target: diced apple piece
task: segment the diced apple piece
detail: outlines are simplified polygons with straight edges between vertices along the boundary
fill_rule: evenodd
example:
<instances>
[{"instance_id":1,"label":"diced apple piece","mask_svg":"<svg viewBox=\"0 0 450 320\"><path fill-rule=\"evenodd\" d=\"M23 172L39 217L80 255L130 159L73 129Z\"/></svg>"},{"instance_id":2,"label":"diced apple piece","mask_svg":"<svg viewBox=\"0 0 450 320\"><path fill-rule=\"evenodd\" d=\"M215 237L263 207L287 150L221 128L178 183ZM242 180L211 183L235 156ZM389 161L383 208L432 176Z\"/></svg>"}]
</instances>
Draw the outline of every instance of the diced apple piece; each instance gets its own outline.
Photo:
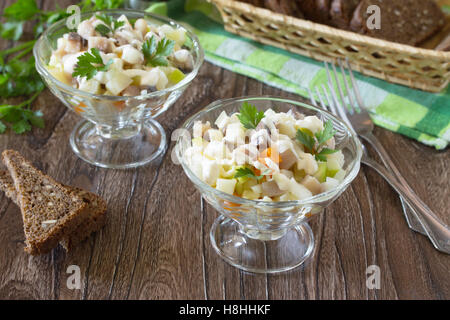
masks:
<instances>
[{"instance_id":1,"label":"diced apple piece","mask_svg":"<svg viewBox=\"0 0 450 320\"><path fill-rule=\"evenodd\" d=\"M110 79L105 85L108 90L115 95L119 95L121 91L128 87L133 82L131 78L127 76L120 72L116 72L113 70L107 73L111 72Z\"/></svg>"},{"instance_id":2,"label":"diced apple piece","mask_svg":"<svg viewBox=\"0 0 450 320\"><path fill-rule=\"evenodd\" d=\"M244 190L243 194L242 195L243 198L251 200L255 200L259 198L259 194L257 194L254 192L250 190Z\"/></svg>"},{"instance_id":3,"label":"diced apple piece","mask_svg":"<svg viewBox=\"0 0 450 320\"><path fill-rule=\"evenodd\" d=\"M344 156L341 150L339 150L339 151L332 154L327 155L327 164L329 169L332 170L340 170L343 166L345 162L344 157Z\"/></svg>"},{"instance_id":4,"label":"diced apple piece","mask_svg":"<svg viewBox=\"0 0 450 320\"><path fill-rule=\"evenodd\" d=\"M285 191L289 189L290 183L290 178L289 178L283 174L277 172L273 174L273 179L277 184L279 189Z\"/></svg>"},{"instance_id":5,"label":"diced apple piece","mask_svg":"<svg viewBox=\"0 0 450 320\"><path fill-rule=\"evenodd\" d=\"M323 162L319 162L318 166L318 170L314 173L314 177L321 183L325 181L327 176L327 163Z\"/></svg>"},{"instance_id":6,"label":"diced apple piece","mask_svg":"<svg viewBox=\"0 0 450 320\"><path fill-rule=\"evenodd\" d=\"M181 81L185 78L185 74L183 72L176 68L174 68L167 76L168 79L171 83L176 84Z\"/></svg>"},{"instance_id":7,"label":"diced apple piece","mask_svg":"<svg viewBox=\"0 0 450 320\"><path fill-rule=\"evenodd\" d=\"M258 184L253 186L252 185L251 190L254 192L258 194L261 194L262 192L262 186L259 184Z\"/></svg>"},{"instance_id":8,"label":"diced apple piece","mask_svg":"<svg viewBox=\"0 0 450 320\"><path fill-rule=\"evenodd\" d=\"M87 80L84 78L82 78L79 85L79 90L85 91L94 94L98 94L100 89L100 84L97 80L93 79Z\"/></svg>"},{"instance_id":9,"label":"diced apple piece","mask_svg":"<svg viewBox=\"0 0 450 320\"><path fill-rule=\"evenodd\" d=\"M310 191L305 187L301 184L297 183L293 177L290 181L289 192L291 193L299 200L305 199L311 197L312 195L311 191Z\"/></svg>"},{"instance_id":10,"label":"diced apple piece","mask_svg":"<svg viewBox=\"0 0 450 320\"><path fill-rule=\"evenodd\" d=\"M216 189L221 191L232 195L234 192L237 181L236 179L217 179L216 185Z\"/></svg>"}]
</instances>

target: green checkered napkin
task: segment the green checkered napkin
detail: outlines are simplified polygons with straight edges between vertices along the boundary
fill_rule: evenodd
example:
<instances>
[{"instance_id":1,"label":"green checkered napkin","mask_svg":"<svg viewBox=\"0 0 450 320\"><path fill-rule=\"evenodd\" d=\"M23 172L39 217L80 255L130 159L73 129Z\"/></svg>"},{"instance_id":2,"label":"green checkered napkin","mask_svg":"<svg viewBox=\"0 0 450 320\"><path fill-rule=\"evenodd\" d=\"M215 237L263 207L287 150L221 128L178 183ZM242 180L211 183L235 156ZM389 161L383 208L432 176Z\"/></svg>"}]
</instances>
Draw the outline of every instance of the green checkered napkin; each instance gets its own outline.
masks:
<instances>
[{"instance_id":1,"label":"green checkered napkin","mask_svg":"<svg viewBox=\"0 0 450 320\"><path fill-rule=\"evenodd\" d=\"M318 85L327 83L326 72L322 63L290 52L243 38L225 31L220 21L220 16L214 7L204 0L170 0L166 2L155 2L150 5L148 11L168 16L180 22L188 23L197 35L205 51L206 60L221 67L258 80L275 87L307 97L308 93L307 88L311 89ZM429 93L393 84L377 79L363 76L356 73L357 82L366 106L370 111L374 121L377 125L402 134L438 149L444 149L450 143L450 86L440 94ZM443 9L450 11L450 6Z\"/></svg>"}]
</instances>

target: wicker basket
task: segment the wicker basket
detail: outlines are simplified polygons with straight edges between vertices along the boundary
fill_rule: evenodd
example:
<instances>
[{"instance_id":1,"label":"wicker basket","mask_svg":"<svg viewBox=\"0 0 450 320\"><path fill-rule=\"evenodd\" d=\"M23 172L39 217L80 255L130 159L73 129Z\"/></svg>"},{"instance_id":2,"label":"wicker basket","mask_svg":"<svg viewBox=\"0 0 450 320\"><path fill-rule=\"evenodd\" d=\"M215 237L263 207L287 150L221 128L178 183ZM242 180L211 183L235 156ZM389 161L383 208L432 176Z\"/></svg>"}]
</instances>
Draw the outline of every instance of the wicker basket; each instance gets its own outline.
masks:
<instances>
[{"instance_id":1,"label":"wicker basket","mask_svg":"<svg viewBox=\"0 0 450 320\"><path fill-rule=\"evenodd\" d=\"M296 18L280 14L245 3L228 0L208 0L216 5L222 16L227 31L255 40L261 43L271 45L321 61L331 61L337 58L348 58L353 68L363 74L411 87L433 92L439 92L446 88L450 80L450 52L445 52L415 47L377 39Z\"/></svg>"}]
</instances>

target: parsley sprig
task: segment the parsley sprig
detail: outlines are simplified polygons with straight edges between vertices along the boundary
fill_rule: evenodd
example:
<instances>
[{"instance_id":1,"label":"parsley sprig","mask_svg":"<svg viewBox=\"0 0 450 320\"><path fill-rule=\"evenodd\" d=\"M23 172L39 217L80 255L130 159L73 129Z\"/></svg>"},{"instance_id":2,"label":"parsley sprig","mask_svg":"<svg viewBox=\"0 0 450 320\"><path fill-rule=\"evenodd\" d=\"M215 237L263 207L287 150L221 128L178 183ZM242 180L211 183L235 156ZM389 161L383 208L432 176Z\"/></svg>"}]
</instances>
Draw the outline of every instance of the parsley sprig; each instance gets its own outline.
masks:
<instances>
[{"instance_id":1,"label":"parsley sprig","mask_svg":"<svg viewBox=\"0 0 450 320\"><path fill-rule=\"evenodd\" d=\"M90 52L89 51L79 56L78 55L77 63L72 74L73 77L79 76L84 77L88 80L95 76L99 71L107 71L109 67L113 60L109 60L105 65L100 54L99 50L96 48L92 48Z\"/></svg>"},{"instance_id":2,"label":"parsley sprig","mask_svg":"<svg viewBox=\"0 0 450 320\"><path fill-rule=\"evenodd\" d=\"M243 126L247 129L255 129L259 123L265 116L264 112L262 111L258 111L256 107L252 105L247 102L244 102L241 107L240 112L237 116Z\"/></svg>"},{"instance_id":3,"label":"parsley sprig","mask_svg":"<svg viewBox=\"0 0 450 320\"><path fill-rule=\"evenodd\" d=\"M333 124L331 120L327 120L324 125L324 129L318 132L313 135L309 130L303 129L298 129L296 134L296 138L299 142L305 146L306 151L314 155L317 161L327 161L326 155L338 152L338 150L323 147L324 144L335 135L336 131L333 127Z\"/></svg>"},{"instance_id":4,"label":"parsley sprig","mask_svg":"<svg viewBox=\"0 0 450 320\"><path fill-rule=\"evenodd\" d=\"M8 127L18 134L30 131L32 126L43 128L44 124L42 112L31 110L31 104L44 89L44 85L35 68L35 61L33 56L29 57L36 40L31 40L19 44L15 44L9 48L0 52L0 133L4 133ZM33 35L35 39L50 25L69 16L65 8L60 8L57 4L54 10L43 11L39 9L36 0L17 0L5 8L2 12L3 20L0 26L0 38L17 41L22 39L25 23L31 21L34 26ZM83 12L117 8L123 4L123 0L82 0L78 4ZM5 99L26 96L25 101L17 104L11 104Z\"/></svg>"},{"instance_id":5,"label":"parsley sprig","mask_svg":"<svg viewBox=\"0 0 450 320\"><path fill-rule=\"evenodd\" d=\"M172 53L175 43L175 41L165 38L164 38L159 41L152 35L142 46L142 51L144 55L145 61L146 64L154 67L159 66L167 66L168 64L167 56L168 56Z\"/></svg>"},{"instance_id":6,"label":"parsley sprig","mask_svg":"<svg viewBox=\"0 0 450 320\"><path fill-rule=\"evenodd\" d=\"M247 167L242 167L237 169L235 174L234 178L240 178L244 177L251 178L258 180L261 180L264 176L266 172L259 176L255 175L255 174L252 169L251 169Z\"/></svg>"},{"instance_id":7,"label":"parsley sprig","mask_svg":"<svg viewBox=\"0 0 450 320\"><path fill-rule=\"evenodd\" d=\"M105 24L98 24L95 29L97 31L103 36L105 36L111 33L114 33L116 30L124 25L124 21L117 21L111 16L109 16L105 14L99 14L95 16L104 23Z\"/></svg>"}]
</instances>

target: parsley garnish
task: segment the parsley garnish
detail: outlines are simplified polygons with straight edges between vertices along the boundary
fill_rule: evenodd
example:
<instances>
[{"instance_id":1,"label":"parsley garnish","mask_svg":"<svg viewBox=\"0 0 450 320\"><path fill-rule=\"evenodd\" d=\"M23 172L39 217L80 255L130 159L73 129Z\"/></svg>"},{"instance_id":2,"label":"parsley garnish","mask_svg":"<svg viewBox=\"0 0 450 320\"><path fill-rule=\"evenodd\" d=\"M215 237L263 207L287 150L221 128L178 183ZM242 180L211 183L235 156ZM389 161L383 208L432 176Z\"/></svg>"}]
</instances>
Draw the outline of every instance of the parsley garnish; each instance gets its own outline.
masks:
<instances>
[{"instance_id":1,"label":"parsley garnish","mask_svg":"<svg viewBox=\"0 0 450 320\"><path fill-rule=\"evenodd\" d=\"M158 43L156 39L153 35L142 45L142 50L145 59L145 63L154 67L159 66L168 66L168 61L166 57L170 55L175 45L175 41L166 38L162 38Z\"/></svg>"},{"instance_id":2,"label":"parsley garnish","mask_svg":"<svg viewBox=\"0 0 450 320\"><path fill-rule=\"evenodd\" d=\"M35 68L34 56L28 57L31 52L36 40L31 40L18 45L16 43L8 49L0 51L0 133L4 133L8 127L18 134L31 130L32 125L41 128L45 125L41 111L31 111L31 104L44 89L44 85ZM0 37L5 39L18 40L22 37L25 23L32 21L34 38L37 39L46 27L62 19L67 18L70 14L66 12L66 8L60 8L57 3L54 10L44 11L39 9L36 0L16 0L2 11L3 20L0 26ZM83 0L78 3L82 12L96 11L117 8L123 4L123 0ZM13 105L4 98L30 96L24 101Z\"/></svg>"},{"instance_id":3,"label":"parsley garnish","mask_svg":"<svg viewBox=\"0 0 450 320\"><path fill-rule=\"evenodd\" d=\"M99 14L95 16L104 23L105 24L98 24L95 29L98 32L104 36L108 35L110 33L114 33L116 30L124 25L124 21L115 21L113 17L103 14Z\"/></svg>"},{"instance_id":4,"label":"parsley garnish","mask_svg":"<svg viewBox=\"0 0 450 320\"><path fill-rule=\"evenodd\" d=\"M334 136L336 132L333 127L332 120L327 120L324 125L324 129L320 131L315 133L314 136L310 134L305 130L298 129L296 135L296 139L306 147L306 151L314 155L317 161L327 161L326 155L338 152L338 150L327 148L323 148L323 145L330 139Z\"/></svg>"},{"instance_id":5,"label":"parsley garnish","mask_svg":"<svg viewBox=\"0 0 450 320\"><path fill-rule=\"evenodd\" d=\"M258 111L256 107L252 105L247 102L244 102L240 110L240 114L238 115L237 116L243 126L247 129L255 129L259 123L265 116L263 111Z\"/></svg>"},{"instance_id":6,"label":"parsley garnish","mask_svg":"<svg viewBox=\"0 0 450 320\"><path fill-rule=\"evenodd\" d=\"M252 178L258 180L262 179L264 177L264 173L266 173L265 171L261 176L256 176L252 170L250 168L246 167L240 168L238 168L236 173L235 174L234 178L239 178L243 177Z\"/></svg>"},{"instance_id":7,"label":"parsley garnish","mask_svg":"<svg viewBox=\"0 0 450 320\"><path fill-rule=\"evenodd\" d=\"M95 76L99 71L107 71L109 67L113 60L109 60L105 65L101 57L98 49L92 48L90 52L86 52L78 57L77 63L74 70L72 74L73 77L79 76L84 77L88 80Z\"/></svg>"}]
</instances>

